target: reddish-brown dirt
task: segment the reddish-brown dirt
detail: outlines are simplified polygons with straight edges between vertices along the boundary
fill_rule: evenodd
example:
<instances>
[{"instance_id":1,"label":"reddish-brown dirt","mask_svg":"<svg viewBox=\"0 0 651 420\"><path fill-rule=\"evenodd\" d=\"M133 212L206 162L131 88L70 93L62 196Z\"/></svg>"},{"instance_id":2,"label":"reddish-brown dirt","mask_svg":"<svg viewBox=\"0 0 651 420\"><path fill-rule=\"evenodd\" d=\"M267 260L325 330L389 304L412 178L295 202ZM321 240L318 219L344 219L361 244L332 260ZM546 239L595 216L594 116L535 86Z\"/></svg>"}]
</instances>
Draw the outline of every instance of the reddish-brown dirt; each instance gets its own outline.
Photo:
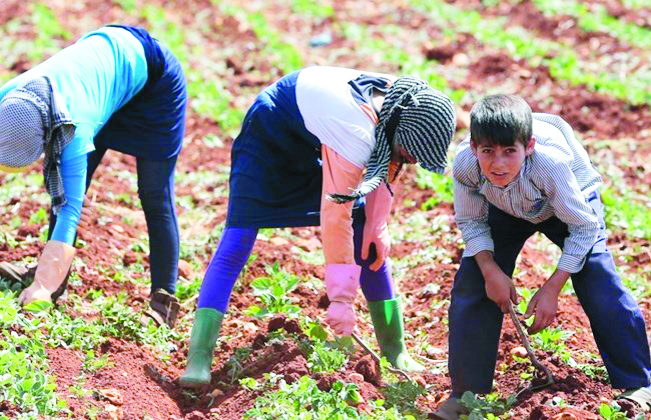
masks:
<instances>
[{"instance_id":1,"label":"reddish-brown dirt","mask_svg":"<svg viewBox=\"0 0 651 420\"><path fill-rule=\"evenodd\" d=\"M284 375L288 383L309 373L305 356L293 340L269 343L267 333L279 328L300 333L294 321L278 318L265 322L244 316L243 311L255 302L249 282L265 273L265 267L277 261L288 271L303 277L323 278L324 268L303 262L292 248L295 243L257 241L253 252L258 256L240 279L240 288L231 296L230 317L226 318L216 350L211 385L193 394L182 390L175 384L185 364L188 342L177 342L169 362L160 361L146 347L113 338L100 349L109 356L112 364L87 377L86 388L98 391L82 399L69 391L81 371L82 357L73 351L60 348L48 349L51 372L56 378L60 395L66 399L74 416L84 417L89 404L103 409L102 418L204 419L212 416L236 420L254 405L257 394L232 383L226 364L237 348L251 351L242 363L245 375L260 380L268 371ZM647 105L636 106L553 79L546 67L532 67L482 44L466 33L450 44L436 21L412 11L401 1L386 2L392 13L376 12L373 3L362 0L334 1L335 17L321 20L292 16L292 25L285 21L291 14L284 2L267 10L265 17L270 27L284 30L283 39L295 45L307 64L328 64L400 73L401 65L355 54L355 44L338 31L339 20L374 25L393 23L431 35L431 42L407 47L409 51L467 73L464 79L451 81L451 87L479 94L501 84L527 98L535 111L559 113L587 140L631 139L638 141L642 153L651 151L648 135L651 124L651 113ZM137 259L129 246L145 232L144 219L130 224L115 216L111 224L99 224L99 216L118 215L114 195L125 193L134 195L130 182L107 175L108 169L136 172L133 158L110 152L96 174L89 193L96 222L79 236L86 244L77 254L84 264L77 270L83 284L72 286L70 292L84 297L90 290L102 289L108 296L126 290L131 306L142 309L149 292L138 285L110 281L116 261L127 265ZM394 244L392 257L399 259L425 249L445 250L451 260L443 264L415 266L403 272L399 286L406 301L406 326L415 338L420 331L429 346L439 351L429 358L445 362L447 349L447 305L461 253L457 230L435 234L426 242L405 241ZM224 84L235 98L252 100L252 93L274 80L278 72L261 50L262 43L244 21L222 15L208 0L162 1L171 16L179 16L184 25L192 25L195 10L209 16L211 36L204 39L208 51L231 51L218 59L229 69ZM592 378L547 353L536 352L541 361L552 369L557 383L539 392L523 392L514 407L513 418L550 419L563 411L581 419L598 418L598 408L616 394L605 381ZM512 7L484 8L479 0L461 0L456 4L488 15L511 15L511 24L521 24L545 37L586 49L595 38L608 54L629 48L607 34L586 35L574 25L563 25L563 31L556 30L561 19L547 18L536 12L528 0ZM178 164L179 174L228 164L230 139L216 123L189 111L186 142ZM47 2L74 39L92 27L113 21L142 24L142 20L126 16L117 2L87 0L75 5L54 0ZM381 398L382 381L372 360L358 351L343 371L332 375L312 375L325 390L337 379L357 383L365 400ZM510 319L505 321L498 355L495 390L506 397L528 386L520 376L527 366L512 360L510 350L520 344ZM564 343L571 352L582 350L597 354L587 318L573 295L561 296L556 324L576 333ZM408 222L432 193L414 188L415 171L408 168L395 198L394 226ZM546 278L533 268L555 263L547 253L528 245L519 260L524 273L515 278L518 287L538 288ZM610 239L615 253L628 249L627 273L651 263L650 241L619 235ZM423 412L433 411L448 396L449 380L443 371L421 375L429 391L417 404ZM290 295L308 317L322 317L327 303L323 292L301 285ZM41 206L29 197L21 197L10 203L16 211L0 213L0 224L19 216L24 222ZM0 241L0 261L17 261L40 255L41 243L15 249ZM625 9L618 0L594 1L606 4L610 13L648 27L648 9L638 12ZM207 232L225 220L226 198L217 195L207 200L193 197L195 206L210 205L217 210L203 232ZM27 13L24 1L6 1L0 4L0 25ZM311 252L319 248L319 233L316 227L290 230L302 242L298 245ZM332 44L311 50L304 41L306 36L328 31L334 34ZM453 206L444 204L424 213L429 222L441 217L453 224ZM38 236L44 225L24 225L14 232L17 241ZM218 135L225 143L223 148L210 148L201 141L208 134ZM626 165L623 177L634 181L642 171L648 185L650 173ZM4 70L22 71L30 67L24 57ZM651 302L647 297L640 302L649 326ZM193 196L191 187L177 188L178 197ZM560 397L570 409L549 404L553 397ZM34 30L20 30L16 36L33 39ZM12 413L16 408L0 402L0 413ZM361 296L356 303L358 314L367 312ZM360 329L367 337L372 329L361 321ZM203 268L214 250L207 247ZM633 405L622 405L631 415L636 411ZM183 308L181 318L194 307ZM244 100L232 106L247 107ZM620 151L623 159L634 157ZM462 103L467 112L471 103ZM461 129L456 140L466 134ZM109 268L104 274L97 267Z\"/></svg>"}]
</instances>

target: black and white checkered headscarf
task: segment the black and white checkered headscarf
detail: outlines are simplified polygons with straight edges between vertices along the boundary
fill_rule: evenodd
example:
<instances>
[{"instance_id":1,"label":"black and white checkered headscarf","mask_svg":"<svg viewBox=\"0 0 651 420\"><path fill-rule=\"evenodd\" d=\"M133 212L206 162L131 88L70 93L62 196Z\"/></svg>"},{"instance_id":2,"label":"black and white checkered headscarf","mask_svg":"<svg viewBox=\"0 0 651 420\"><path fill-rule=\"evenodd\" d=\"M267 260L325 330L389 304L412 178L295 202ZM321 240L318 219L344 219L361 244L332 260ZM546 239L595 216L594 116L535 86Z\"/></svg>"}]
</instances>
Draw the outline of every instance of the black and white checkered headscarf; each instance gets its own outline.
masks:
<instances>
[{"instance_id":1,"label":"black and white checkered headscarf","mask_svg":"<svg viewBox=\"0 0 651 420\"><path fill-rule=\"evenodd\" d=\"M430 87L428 83L415 77L406 76L398 78L387 94L379 114L379 121L375 129L376 144L370 158L364 180L360 186L350 194L330 194L327 198L338 203L344 203L362 197L376 189L383 182L388 182L388 174L394 145L400 145L417 160L422 167L433 172L442 173L447 164L447 150L456 129L456 115L453 103L446 95Z\"/></svg>"},{"instance_id":2,"label":"black and white checkered headscarf","mask_svg":"<svg viewBox=\"0 0 651 420\"><path fill-rule=\"evenodd\" d=\"M52 207L55 214L66 204L60 166L61 153L66 145L72 140L75 130L62 99L53 89L50 79L41 75L30 80L6 94L0 103L0 164L13 168L19 168L30 165L40 157L41 153L45 152L44 173L46 188L52 199Z\"/></svg>"}]
</instances>

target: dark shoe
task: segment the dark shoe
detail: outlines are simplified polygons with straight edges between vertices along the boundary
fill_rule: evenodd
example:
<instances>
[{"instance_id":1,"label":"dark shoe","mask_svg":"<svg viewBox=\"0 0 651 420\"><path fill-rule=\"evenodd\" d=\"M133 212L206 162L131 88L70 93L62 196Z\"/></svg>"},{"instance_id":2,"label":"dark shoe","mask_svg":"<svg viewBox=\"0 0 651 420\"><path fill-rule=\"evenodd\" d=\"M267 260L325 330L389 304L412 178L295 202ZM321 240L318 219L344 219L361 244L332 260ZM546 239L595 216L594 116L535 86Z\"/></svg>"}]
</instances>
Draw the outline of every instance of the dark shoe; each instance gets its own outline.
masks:
<instances>
[{"instance_id":1,"label":"dark shoe","mask_svg":"<svg viewBox=\"0 0 651 420\"><path fill-rule=\"evenodd\" d=\"M0 277L4 278L12 283L17 283L21 284L25 287L29 286L33 280L36 270L36 266L30 267L20 267L15 265L8 262L0 262Z\"/></svg>"},{"instance_id":2,"label":"dark shoe","mask_svg":"<svg viewBox=\"0 0 651 420\"><path fill-rule=\"evenodd\" d=\"M449 398L431 415L434 419L441 420L456 420L460 419L461 415L468 415L469 411L466 407L461 404L459 399L455 398Z\"/></svg>"},{"instance_id":3,"label":"dark shoe","mask_svg":"<svg viewBox=\"0 0 651 420\"><path fill-rule=\"evenodd\" d=\"M165 324L172 328L174 327L177 320L178 314L180 307L179 301L177 297L168 293L168 292L163 289L157 289L153 294L150 301L150 307L143 313L147 316L155 321L159 326Z\"/></svg>"},{"instance_id":4,"label":"dark shoe","mask_svg":"<svg viewBox=\"0 0 651 420\"><path fill-rule=\"evenodd\" d=\"M651 387L641 387L643 388L630 389L626 391L622 394L617 397L617 399L625 399L633 402L640 406L643 412L647 412L651 411Z\"/></svg>"},{"instance_id":5,"label":"dark shoe","mask_svg":"<svg viewBox=\"0 0 651 420\"><path fill-rule=\"evenodd\" d=\"M211 378L211 370L214 348L219 335L224 314L216 309L210 308L199 308L196 312L191 335L187 366L183 374L180 378L179 383L182 387L189 388L198 388L210 384Z\"/></svg>"}]
</instances>

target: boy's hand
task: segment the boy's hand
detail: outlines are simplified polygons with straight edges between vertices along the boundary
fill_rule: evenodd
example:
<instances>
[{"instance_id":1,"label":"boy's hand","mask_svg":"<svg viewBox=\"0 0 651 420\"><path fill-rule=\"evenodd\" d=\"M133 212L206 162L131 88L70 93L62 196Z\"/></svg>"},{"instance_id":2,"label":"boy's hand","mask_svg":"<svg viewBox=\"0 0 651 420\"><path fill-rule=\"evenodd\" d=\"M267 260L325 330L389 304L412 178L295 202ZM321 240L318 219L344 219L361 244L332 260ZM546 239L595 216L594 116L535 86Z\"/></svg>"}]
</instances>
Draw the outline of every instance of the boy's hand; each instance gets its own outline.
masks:
<instances>
[{"instance_id":1,"label":"boy's hand","mask_svg":"<svg viewBox=\"0 0 651 420\"><path fill-rule=\"evenodd\" d=\"M536 292L529 303L527 310L524 316L527 319L535 314L535 318L533 323L527 330L529 334L534 334L551 325L556 315L558 304L558 294L550 287L546 287L547 284Z\"/></svg>"},{"instance_id":2,"label":"boy's hand","mask_svg":"<svg viewBox=\"0 0 651 420\"><path fill-rule=\"evenodd\" d=\"M556 316L558 305L558 297L563 286L569 277L570 273L560 270L556 270L544 285L535 294L529 303L528 308L525 314L525 318L528 318L535 314L534 323L528 329L528 334L534 334L551 325Z\"/></svg>"},{"instance_id":3,"label":"boy's hand","mask_svg":"<svg viewBox=\"0 0 651 420\"><path fill-rule=\"evenodd\" d=\"M485 275L485 287L487 296L499 306L503 313L509 313L510 303L517 304L517 294L511 278L505 275L501 269L497 268L488 275Z\"/></svg>"},{"instance_id":4,"label":"boy's hand","mask_svg":"<svg viewBox=\"0 0 651 420\"><path fill-rule=\"evenodd\" d=\"M475 255L475 259L481 271L485 281L485 288L487 296L499 306L503 313L509 313L511 302L517 304L517 294L511 278L504 273L494 260L492 252L488 251L481 251Z\"/></svg>"}]
</instances>

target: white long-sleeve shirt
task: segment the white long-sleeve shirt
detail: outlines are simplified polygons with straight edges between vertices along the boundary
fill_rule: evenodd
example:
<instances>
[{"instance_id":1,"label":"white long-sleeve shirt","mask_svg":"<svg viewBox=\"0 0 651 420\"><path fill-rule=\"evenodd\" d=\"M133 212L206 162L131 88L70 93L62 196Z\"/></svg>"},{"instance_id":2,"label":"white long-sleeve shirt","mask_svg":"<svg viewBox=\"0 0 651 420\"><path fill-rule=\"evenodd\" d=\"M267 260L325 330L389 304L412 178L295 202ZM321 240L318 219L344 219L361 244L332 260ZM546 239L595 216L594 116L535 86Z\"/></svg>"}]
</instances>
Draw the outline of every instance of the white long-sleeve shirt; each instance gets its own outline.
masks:
<instances>
[{"instance_id":1,"label":"white long-sleeve shirt","mask_svg":"<svg viewBox=\"0 0 651 420\"><path fill-rule=\"evenodd\" d=\"M536 142L533 153L525 159L518 177L505 187L494 186L482 175L478 161L473 153L469 137L459 145L454 163L454 204L456 221L461 230L466 246L463 257L471 257L484 250L494 251L494 245L488 224L488 209L491 204L509 214L533 223L539 223L555 216L568 226L569 234L564 243L563 252L558 264L558 269L573 273L580 271L585 261L586 256L595 243L599 230L599 221L586 198L601 185L602 179L592 165L586 151L574 137L571 127L562 119L556 115L534 113L533 134Z\"/></svg>"}]
</instances>

